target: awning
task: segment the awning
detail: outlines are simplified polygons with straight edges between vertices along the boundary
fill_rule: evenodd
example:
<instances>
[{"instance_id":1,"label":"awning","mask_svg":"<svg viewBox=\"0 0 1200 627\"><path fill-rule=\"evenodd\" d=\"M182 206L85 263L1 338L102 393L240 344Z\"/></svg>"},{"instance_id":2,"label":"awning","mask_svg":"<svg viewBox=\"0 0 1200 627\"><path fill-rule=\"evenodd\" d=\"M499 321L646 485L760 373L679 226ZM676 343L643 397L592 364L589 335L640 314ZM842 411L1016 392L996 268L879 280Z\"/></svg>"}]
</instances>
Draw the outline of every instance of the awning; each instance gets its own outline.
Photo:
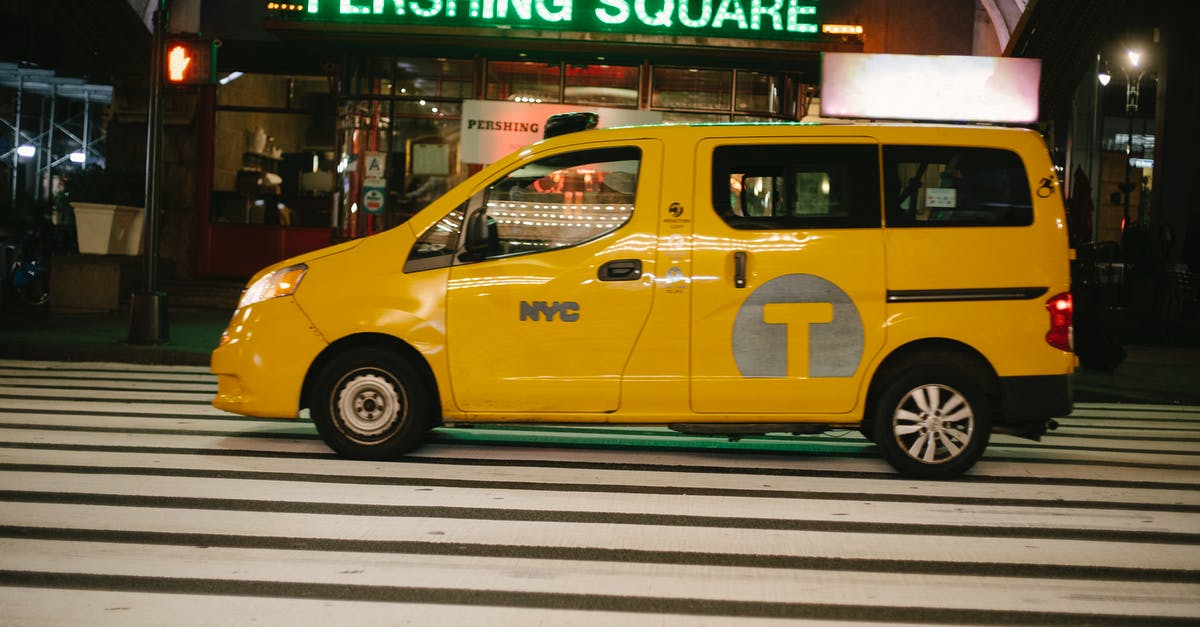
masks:
<instances>
[{"instance_id":1,"label":"awning","mask_svg":"<svg viewBox=\"0 0 1200 627\"><path fill-rule=\"evenodd\" d=\"M1042 59L1042 67L1040 91L1041 115L1043 119L1051 118L1069 109L1076 89L1085 74L1094 71L1095 58L1104 43L1120 25L1127 3L1122 0L1098 2L1091 0L1031 0L1006 49L1005 56ZM1142 1L1141 6L1146 7L1152 3Z\"/></svg>"}]
</instances>

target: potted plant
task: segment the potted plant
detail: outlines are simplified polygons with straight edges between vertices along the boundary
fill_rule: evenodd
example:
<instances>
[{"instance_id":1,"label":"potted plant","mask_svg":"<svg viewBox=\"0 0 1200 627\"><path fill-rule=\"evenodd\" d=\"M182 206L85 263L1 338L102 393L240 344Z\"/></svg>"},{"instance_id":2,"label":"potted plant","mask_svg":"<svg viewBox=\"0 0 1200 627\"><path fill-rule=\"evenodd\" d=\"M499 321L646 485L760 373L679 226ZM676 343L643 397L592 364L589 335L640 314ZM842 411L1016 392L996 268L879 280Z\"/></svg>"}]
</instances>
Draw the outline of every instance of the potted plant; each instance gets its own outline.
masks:
<instances>
[{"instance_id":1,"label":"potted plant","mask_svg":"<svg viewBox=\"0 0 1200 627\"><path fill-rule=\"evenodd\" d=\"M103 254L136 255L141 253L144 211L141 195L136 186L136 178L109 171L94 165L90 165L68 176L66 188L76 227L79 252L85 254Z\"/></svg>"}]
</instances>

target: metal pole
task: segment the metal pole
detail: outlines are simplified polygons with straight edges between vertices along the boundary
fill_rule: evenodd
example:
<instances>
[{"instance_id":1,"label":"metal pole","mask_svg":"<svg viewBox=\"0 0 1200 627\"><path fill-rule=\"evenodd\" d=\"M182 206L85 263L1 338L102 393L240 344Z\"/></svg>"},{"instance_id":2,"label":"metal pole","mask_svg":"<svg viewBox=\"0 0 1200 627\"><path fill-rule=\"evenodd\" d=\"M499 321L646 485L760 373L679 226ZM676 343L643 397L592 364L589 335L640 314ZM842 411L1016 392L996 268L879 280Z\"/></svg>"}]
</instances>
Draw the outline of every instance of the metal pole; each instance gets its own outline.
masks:
<instances>
[{"instance_id":1,"label":"metal pole","mask_svg":"<svg viewBox=\"0 0 1200 627\"><path fill-rule=\"evenodd\" d=\"M1125 178L1123 188L1124 194L1123 221L1123 228L1127 228L1130 215L1130 201L1132 192L1131 173L1132 167L1130 163L1132 154L1133 109L1127 108L1127 117L1128 121L1127 138L1125 158Z\"/></svg>"},{"instance_id":2,"label":"metal pole","mask_svg":"<svg viewBox=\"0 0 1200 627\"><path fill-rule=\"evenodd\" d=\"M1098 78L1101 70L1101 55L1097 52L1093 86L1093 131L1091 146L1089 150L1089 173L1094 197L1091 236L1092 243L1098 241L1101 207L1101 162L1103 151L1103 124L1101 118L1103 111L1100 100L1101 96L1101 86Z\"/></svg>"},{"instance_id":3,"label":"metal pole","mask_svg":"<svg viewBox=\"0 0 1200 627\"><path fill-rule=\"evenodd\" d=\"M81 149L84 155L84 160L80 168L86 167L90 159L91 148L90 147L90 90L85 90L83 129L82 137L83 139Z\"/></svg>"},{"instance_id":4,"label":"metal pole","mask_svg":"<svg viewBox=\"0 0 1200 627\"><path fill-rule=\"evenodd\" d=\"M151 344L165 342L169 339L166 300L166 295L158 291L158 273L161 195L162 123L162 86L164 37L170 21L165 0L159 0L154 17L154 30L152 38L147 134L144 229L144 255L143 291L132 296L129 342L137 344Z\"/></svg>"},{"instance_id":5,"label":"metal pole","mask_svg":"<svg viewBox=\"0 0 1200 627\"><path fill-rule=\"evenodd\" d=\"M15 213L17 208L18 186L19 179L18 175L19 159L18 149L21 145L21 130L23 87L23 77L18 69L18 80L14 106L15 112L13 130L14 136L11 155L12 162L11 181L11 205Z\"/></svg>"},{"instance_id":6,"label":"metal pole","mask_svg":"<svg viewBox=\"0 0 1200 627\"><path fill-rule=\"evenodd\" d=\"M51 85L50 115L46 145L46 165L44 174L39 179L39 184L43 186L39 193L39 201L43 190L46 199L53 201L52 183L52 171L54 163L54 140L57 123L57 93L58 89L57 85Z\"/></svg>"},{"instance_id":7,"label":"metal pole","mask_svg":"<svg viewBox=\"0 0 1200 627\"><path fill-rule=\"evenodd\" d=\"M35 156L33 160L34 175L33 180L33 204L35 215L41 200L43 176L43 161L45 154L43 143L46 133L45 124L47 103L44 97L39 103L38 111L37 130L35 137Z\"/></svg>"},{"instance_id":8,"label":"metal pole","mask_svg":"<svg viewBox=\"0 0 1200 627\"><path fill-rule=\"evenodd\" d=\"M161 88L163 33L168 20L164 0L160 0L154 19L155 29L153 36L152 65L150 76L150 98L148 112L147 155L145 201L146 266L144 276L144 291L148 294L153 294L158 289L159 225L159 217L161 206L161 164L162 130L161 112L162 100Z\"/></svg>"}]
</instances>

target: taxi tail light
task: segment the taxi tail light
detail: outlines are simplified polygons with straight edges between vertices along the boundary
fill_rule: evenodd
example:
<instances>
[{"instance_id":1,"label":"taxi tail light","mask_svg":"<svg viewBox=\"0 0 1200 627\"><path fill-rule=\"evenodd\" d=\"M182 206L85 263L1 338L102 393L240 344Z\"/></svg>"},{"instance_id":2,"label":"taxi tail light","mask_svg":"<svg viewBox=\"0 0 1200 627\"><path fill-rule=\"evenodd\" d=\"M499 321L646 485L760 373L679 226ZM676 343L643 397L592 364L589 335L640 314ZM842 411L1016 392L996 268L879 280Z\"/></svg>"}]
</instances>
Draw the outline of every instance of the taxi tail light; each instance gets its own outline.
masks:
<instances>
[{"instance_id":1,"label":"taxi tail light","mask_svg":"<svg viewBox=\"0 0 1200 627\"><path fill-rule=\"evenodd\" d=\"M1046 335L1046 342L1056 348L1068 352L1073 350L1073 298L1070 293L1064 292L1056 295L1047 300L1046 307L1050 316L1050 328Z\"/></svg>"}]
</instances>

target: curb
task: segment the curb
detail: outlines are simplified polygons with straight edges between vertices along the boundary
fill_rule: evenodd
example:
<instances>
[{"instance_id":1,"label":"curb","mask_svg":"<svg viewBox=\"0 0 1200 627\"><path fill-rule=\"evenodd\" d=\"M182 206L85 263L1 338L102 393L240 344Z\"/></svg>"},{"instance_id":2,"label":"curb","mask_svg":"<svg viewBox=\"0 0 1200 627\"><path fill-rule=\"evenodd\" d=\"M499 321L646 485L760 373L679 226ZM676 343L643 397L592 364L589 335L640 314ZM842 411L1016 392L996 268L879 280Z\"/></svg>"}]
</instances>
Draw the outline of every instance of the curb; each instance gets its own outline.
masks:
<instances>
[{"instance_id":1,"label":"curb","mask_svg":"<svg viewBox=\"0 0 1200 627\"><path fill-rule=\"evenodd\" d=\"M9 343L0 344L0 358L41 361L92 362L111 362L160 365L210 366L210 354L193 352L161 346L142 346L119 343L108 345L99 344L55 343Z\"/></svg>"}]
</instances>

